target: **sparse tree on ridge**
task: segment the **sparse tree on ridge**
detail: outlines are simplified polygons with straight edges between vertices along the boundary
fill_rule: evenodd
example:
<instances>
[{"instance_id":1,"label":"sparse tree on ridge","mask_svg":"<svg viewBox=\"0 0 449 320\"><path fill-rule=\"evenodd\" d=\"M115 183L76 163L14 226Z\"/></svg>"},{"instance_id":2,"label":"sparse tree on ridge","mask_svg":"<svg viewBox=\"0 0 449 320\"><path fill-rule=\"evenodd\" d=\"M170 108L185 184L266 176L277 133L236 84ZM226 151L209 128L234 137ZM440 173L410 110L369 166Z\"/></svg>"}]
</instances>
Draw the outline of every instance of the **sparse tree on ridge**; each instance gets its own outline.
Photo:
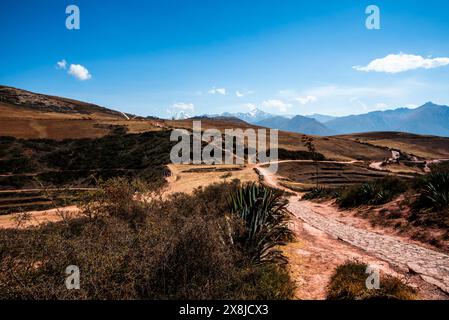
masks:
<instances>
[{"instance_id":1,"label":"sparse tree on ridge","mask_svg":"<svg viewBox=\"0 0 449 320\"><path fill-rule=\"evenodd\" d=\"M314 141L313 138L306 135L303 135L302 137L302 141L304 145L307 149L312 155L312 159L313 159L316 170L316 188L320 187L319 186L318 166L318 162L316 158L316 148L313 142Z\"/></svg>"}]
</instances>

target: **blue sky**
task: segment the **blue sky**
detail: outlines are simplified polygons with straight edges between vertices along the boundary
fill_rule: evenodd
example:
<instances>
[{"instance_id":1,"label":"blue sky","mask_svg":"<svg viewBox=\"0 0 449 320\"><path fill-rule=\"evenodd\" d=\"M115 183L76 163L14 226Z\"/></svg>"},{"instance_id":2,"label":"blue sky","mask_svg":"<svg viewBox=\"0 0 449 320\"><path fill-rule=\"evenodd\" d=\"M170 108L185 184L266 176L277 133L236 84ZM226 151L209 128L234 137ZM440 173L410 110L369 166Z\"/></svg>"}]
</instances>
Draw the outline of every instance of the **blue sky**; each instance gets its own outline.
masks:
<instances>
[{"instance_id":1,"label":"blue sky","mask_svg":"<svg viewBox=\"0 0 449 320\"><path fill-rule=\"evenodd\" d=\"M22 1L2 0L0 4L0 28L2 43L0 54L0 84L87 101L134 114L168 117L179 110L194 114L248 111L254 107L277 114L307 114L318 113L336 115L354 114L405 106L417 106L429 101L449 105L449 6L448 0L406 1L399 0L381 1L345 0L311 1L244 1L176 1L172 0L146 1L129 0L125 1L75 0L69 1L35 0ZM368 30L365 26L365 8L372 3L380 8L381 30ZM80 8L81 30L67 30L65 7L74 3ZM65 69L56 65L66 60Z\"/></svg>"}]
</instances>

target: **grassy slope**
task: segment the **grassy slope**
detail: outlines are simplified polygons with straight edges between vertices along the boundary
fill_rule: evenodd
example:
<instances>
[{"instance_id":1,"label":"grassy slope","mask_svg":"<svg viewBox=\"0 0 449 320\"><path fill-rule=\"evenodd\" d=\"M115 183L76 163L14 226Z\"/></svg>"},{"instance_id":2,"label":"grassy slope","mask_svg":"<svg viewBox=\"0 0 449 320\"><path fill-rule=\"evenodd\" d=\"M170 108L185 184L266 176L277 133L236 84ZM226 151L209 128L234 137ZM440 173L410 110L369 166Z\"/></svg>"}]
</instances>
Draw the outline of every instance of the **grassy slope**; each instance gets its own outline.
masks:
<instances>
[{"instance_id":1,"label":"grassy slope","mask_svg":"<svg viewBox=\"0 0 449 320\"><path fill-rule=\"evenodd\" d=\"M358 143L351 139L345 139L337 137L328 137L314 136L314 142L318 152L323 154L327 159L344 160L352 160L356 159L371 160L382 160L391 156L387 149L362 144ZM280 131L279 136L279 147L289 150L301 150L306 151L306 149L301 141L302 134L290 132ZM224 132L225 129L241 128L242 129L259 129L260 127L240 122L213 120L202 120L202 129L216 128ZM192 120L178 120L176 121L165 121L165 124L173 128L183 128L192 129Z\"/></svg>"},{"instance_id":2,"label":"grassy slope","mask_svg":"<svg viewBox=\"0 0 449 320\"><path fill-rule=\"evenodd\" d=\"M449 158L449 138L434 136L417 135L408 133L394 132L373 132L369 133L362 133L338 136L339 138L353 140L359 139L362 142L366 142L370 144L378 146L398 149L404 152L425 158L445 159Z\"/></svg>"},{"instance_id":3,"label":"grassy slope","mask_svg":"<svg viewBox=\"0 0 449 320\"><path fill-rule=\"evenodd\" d=\"M61 141L40 139L30 140L0 137L0 190L34 189L51 188L68 188L93 187L99 179L108 179L114 177L138 177L154 184L163 184L168 171L166 165L170 163L169 155L173 144L169 140L170 131L160 131L137 134L128 134L118 133L100 138L88 139L65 140ZM0 213L17 212L22 209L31 210L45 209L53 205L48 199L58 199L58 205L63 205L65 200L78 198L77 191L63 191L55 192L51 196L46 192L32 190L25 192L18 193L14 191L0 193Z\"/></svg>"}]
</instances>

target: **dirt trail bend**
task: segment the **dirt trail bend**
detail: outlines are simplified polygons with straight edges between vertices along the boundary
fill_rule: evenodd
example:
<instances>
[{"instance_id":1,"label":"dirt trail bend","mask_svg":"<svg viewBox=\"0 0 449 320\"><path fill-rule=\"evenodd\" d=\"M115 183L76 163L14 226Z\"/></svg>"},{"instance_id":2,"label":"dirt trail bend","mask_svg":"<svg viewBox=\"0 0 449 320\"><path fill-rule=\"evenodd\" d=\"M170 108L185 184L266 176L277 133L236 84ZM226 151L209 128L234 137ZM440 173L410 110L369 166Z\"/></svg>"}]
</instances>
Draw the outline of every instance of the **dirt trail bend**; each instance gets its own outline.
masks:
<instances>
[{"instance_id":1,"label":"dirt trail bend","mask_svg":"<svg viewBox=\"0 0 449 320\"><path fill-rule=\"evenodd\" d=\"M383 235L353 227L321 215L303 205L298 197L291 197L288 208L290 212L310 225L332 236L375 255L377 257L401 268L405 267L420 275L423 280L437 286L445 292L449 292L449 256L445 254L419 246L415 244L411 244L394 237Z\"/></svg>"},{"instance_id":2,"label":"dirt trail bend","mask_svg":"<svg viewBox=\"0 0 449 320\"><path fill-rule=\"evenodd\" d=\"M422 247L415 244L408 243L404 240L391 236L384 235L361 229L339 222L330 217L326 217L315 212L307 206L305 201L301 201L300 195L290 197L288 209L294 215L315 228L322 231L331 236L363 250L391 264L400 268L406 268L411 271L420 275L423 280L438 287L445 292L449 294L449 255ZM286 189L278 184L277 177L258 165L256 168L263 177L266 184L279 189Z\"/></svg>"}]
</instances>

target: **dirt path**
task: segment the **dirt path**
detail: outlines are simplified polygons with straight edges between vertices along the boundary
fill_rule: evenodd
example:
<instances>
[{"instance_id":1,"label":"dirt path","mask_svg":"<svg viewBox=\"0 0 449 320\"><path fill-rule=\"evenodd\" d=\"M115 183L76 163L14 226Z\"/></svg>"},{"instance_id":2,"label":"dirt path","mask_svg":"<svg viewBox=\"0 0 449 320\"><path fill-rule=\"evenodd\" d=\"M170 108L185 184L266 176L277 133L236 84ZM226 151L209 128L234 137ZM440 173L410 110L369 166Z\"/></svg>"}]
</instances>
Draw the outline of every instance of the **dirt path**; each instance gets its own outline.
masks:
<instances>
[{"instance_id":1,"label":"dirt path","mask_svg":"<svg viewBox=\"0 0 449 320\"><path fill-rule=\"evenodd\" d=\"M321 215L303 205L298 197L293 197L290 199L289 210L296 216L314 227L332 236L363 250L371 253L377 257L388 262L394 266L407 269L418 274L426 281L449 293L449 256L445 254L419 246L415 244L411 244L395 237L379 234L354 227Z\"/></svg>"},{"instance_id":2,"label":"dirt path","mask_svg":"<svg viewBox=\"0 0 449 320\"><path fill-rule=\"evenodd\" d=\"M386 262L392 267L401 270L406 273L416 273L427 283L435 286L449 294L449 256L445 254L414 244L408 243L403 239L396 237L380 234L351 226L338 221L331 217L327 217L319 214L310 209L307 201L300 201L300 194L290 197L289 211L304 223L303 229L311 228L324 233L331 237L326 239L330 249L336 246L334 242L336 239L362 251L350 253L355 257L358 255L366 258L370 258L374 257ZM277 177L261 166L255 167L263 177L266 184L272 187L285 190L285 188L279 185ZM347 248L341 251L341 256L347 256L351 250ZM328 254L335 256L337 252L333 251ZM298 234L300 238L303 234ZM322 242L325 238L321 237Z\"/></svg>"},{"instance_id":3,"label":"dirt path","mask_svg":"<svg viewBox=\"0 0 449 320\"><path fill-rule=\"evenodd\" d=\"M26 213L29 215L29 221L25 221L27 222L21 226L22 228L41 225L46 223L53 222L61 221L62 218L61 215L66 215L75 216L79 215L80 211L79 207L73 206L64 207L46 210L38 211L30 211ZM18 226L17 220L21 214L9 214L7 215L0 215L0 229L5 229L14 228Z\"/></svg>"}]
</instances>

